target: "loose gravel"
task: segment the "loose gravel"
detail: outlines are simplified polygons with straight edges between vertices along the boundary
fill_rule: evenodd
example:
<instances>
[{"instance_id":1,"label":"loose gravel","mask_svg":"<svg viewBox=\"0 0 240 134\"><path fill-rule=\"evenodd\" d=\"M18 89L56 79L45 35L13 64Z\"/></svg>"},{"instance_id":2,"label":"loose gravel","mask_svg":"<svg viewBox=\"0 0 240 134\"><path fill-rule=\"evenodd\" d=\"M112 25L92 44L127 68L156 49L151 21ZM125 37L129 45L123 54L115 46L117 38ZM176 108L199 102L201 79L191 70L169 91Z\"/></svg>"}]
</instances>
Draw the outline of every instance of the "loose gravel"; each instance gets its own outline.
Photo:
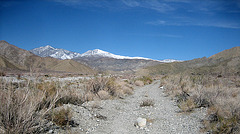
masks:
<instances>
[{"instance_id":1,"label":"loose gravel","mask_svg":"<svg viewBox=\"0 0 240 134\"><path fill-rule=\"evenodd\" d=\"M94 101L85 103L81 106L71 105L69 104L62 106L71 108L73 115L73 120L80 126L64 130L61 129L51 130L48 132L55 133L75 133L104 134L196 134L200 133L200 129L202 126L200 121L204 118L206 113L206 109L197 109L191 113L179 113L180 109L175 105L177 104L163 93L164 89L160 88L159 89L160 81L156 81L149 85L142 87L136 88L134 94L123 99L108 100ZM136 126L136 121L139 117L147 119L147 125L143 128ZM155 105L151 106L141 107L140 105L143 101L149 99L153 101Z\"/></svg>"}]
</instances>

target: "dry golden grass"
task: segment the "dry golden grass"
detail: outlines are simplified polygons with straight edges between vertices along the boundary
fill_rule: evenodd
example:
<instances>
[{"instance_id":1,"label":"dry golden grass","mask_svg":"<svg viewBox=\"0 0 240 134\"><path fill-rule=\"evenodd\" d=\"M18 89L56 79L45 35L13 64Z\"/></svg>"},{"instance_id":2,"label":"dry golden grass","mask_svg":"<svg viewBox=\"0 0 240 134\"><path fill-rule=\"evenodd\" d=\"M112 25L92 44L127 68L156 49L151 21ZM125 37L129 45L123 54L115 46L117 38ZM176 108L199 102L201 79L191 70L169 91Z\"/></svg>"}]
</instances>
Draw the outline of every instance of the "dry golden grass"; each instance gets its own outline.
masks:
<instances>
[{"instance_id":1,"label":"dry golden grass","mask_svg":"<svg viewBox=\"0 0 240 134\"><path fill-rule=\"evenodd\" d=\"M104 100L106 99L110 99L115 97L120 98L124 97L125 95L129 95L133 94L133 91L131 87L128 83L121 80L122 79L117 79L113 77L98 77L94 78L85 82L85 99L88 101L95 100L93 99L99 98Z\"/></svg>"},{"instance_id":2,"label":"dry golden grass","mask_svg":"<svg viewBox=\"0 0 240 134\"><path fill-rule=\"evenodd\" d=\"M61 127L68 127L70 123L72 116L72 114L69 108L62 108L58 110L55 110L51 115L51 120L57 125Z\"/></svg>"},{"instance_id":3,"label":"dry golden grass","mask_svg":"<svg viewBox=\"0 0 240 134\"><path fill-rule=\"evenodd\" d=\"M109 77L98 77L88 80L74 81L66 82L54 81L49 78L45 77L41 79L37 78L33 81L26 78L20 78L26 81L18 83L15 82L0 80L0 132L9 133L39 133L39 127L44 129L45 125L41 123L45 117L49 120L62 127L66 127L71 119L71 112L67 109L63 109L56 111L56 109L64 104L69 104L80 105L86 101L90 101L102 99L103 100L117 98L121 98L125 96L133 93L133 89L129 83L117 78Z\"/></svg>"},{"instance_id":4,"label":"dry golden grass","mask_svg":"<svg viewBox=\"0 0 240 134\"><path fill-rule=\"evenodd\" d=\"M185 101L180 102L180 104L178 105L180 109L184 112L190 112L196 107L194 101L192 99L188 99Z\"/></svg>"},{"instance_id":5,"label":"dry golden grass","mask_svg":"<svg viewBox=\"0 0 240 134\"><path fill-rule=\"evenodd\" d=\"M140 87L144 86L144 82L139 80L136 80L135 83L136 86L140 86Z\"/></svg>"},{"instance_id":6,"label":"dry golden grass","mask_svg":"<svg viewBox=\"0 0 240 134\"><path fill-rule=\"evenodd\" d=\"M48 103L44 104L41 109L39 108L40 104L45 101L46 97L44 92L35 88L34 83L33 83L29 81L25 84L27 86L21 87L21 85L15 85L14 87L14 83L4 81L6 82L1 81L0 98L0 126L3 130L4 132L8 134L17 133L32 133L36 132L37 128L42 127L44 125L40 123L42 118L55 106L55 102L57 101L58 97L58 91L56 91L56 94L50 98L49 99Z\"/></svg>"},{"instance_id":7,"label":"dry golden grass","mask_svg":"<svg viewBox=\"0 0 240 134\"><path fill-rule=\"evenodd\" d=\"M102 100L106 100L110 98L111 97L108 92L104 90L100 90L98 93L99 98Z\"/></svg>"},{"instance_id":8,"label":"dry golden grass","mask_svg":"<svg viewBox=\"0 0 240 134\"><path fill-rule=\"evenodd\" d=\"M177 102L180 109L184 112L189 112L195 109L193 108L205 107L209 107L207 116L205 120L204 119L205 130L214 133L235 133L239 132L240 126L240 88L236 85L240 78L237 76L232 77L230 76L228 77L204 75L187 75L181 74L183 75L174 75L166 76L162 77L162 85L160 85L165 87L165 92L173 98L175 98Z\"/></svg>"}]
</instances>

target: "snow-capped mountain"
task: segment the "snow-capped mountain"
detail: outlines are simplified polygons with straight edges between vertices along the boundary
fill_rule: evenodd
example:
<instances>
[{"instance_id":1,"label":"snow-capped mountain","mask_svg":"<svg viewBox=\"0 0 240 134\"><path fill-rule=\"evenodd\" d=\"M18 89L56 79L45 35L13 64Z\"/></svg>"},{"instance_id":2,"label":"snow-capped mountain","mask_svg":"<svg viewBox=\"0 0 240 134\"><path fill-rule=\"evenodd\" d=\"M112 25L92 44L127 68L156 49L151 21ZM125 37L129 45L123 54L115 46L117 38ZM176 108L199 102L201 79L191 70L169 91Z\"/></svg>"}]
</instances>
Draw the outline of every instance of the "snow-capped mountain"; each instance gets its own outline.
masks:
<instances>
[{"instance_id":1,"label":"snow-capped mountain","mask_svg":"<svg viewBox=\"0 0 240 134\"><path fill-rule=\"evenodd\" d=\"M29 51L39 56L44 57L51 57L64 60L64 59L68 59L81 58L92 58L90 57L98 58L102 58L102 57L106 58L123 59L138 59L151 60L153 59L141 57L133 57L117 55L104 51L99 49L89 50L86 52L82 54L74 52L68 51L69 50L55 48L51 46L47 45L47 46L36 48ZM164 60L153 60L155 61L163 62L167 63L174 62L179 62L178 60L168 59Z\"/></svg>"},{"instance_id":2,"label":"snow-capped mountain","mask_svg":"<svg viewBox=\"0 0 240 134\"><path fill-rule=\"evenodd\" d=\"M132 57L117 55L98 49L94 49L96 50L89 50L81 55L81 57L105 57L117 59L141 59L150 60L152 59L140 57Z\"/></svg>"},{"instance_id":3,"label":"snow-capped mountain","mask_svg":"<svg viewBox=\"0 0 240 134\"><path fill-rule=\"evenodd\" d=\"M166 60L161 60L160 62L168 63L175 62L183 62L180 60L168 59L164 59Z\"/></svg>"},{"instance_id":4,"label":"snow-capped mountain","mask_svg":"<svg viewBox=\"0 0 240 134\"><path fill-rule=\"evenodd\" d=\"M30 50L29 51L41 57L51 57L64 60L65 59L73 59L73 58L81 56L81 54L79 53L73 52L63 49L54 48L48 45L46 46L37 48Z\"/></svg>"}]
</instances>

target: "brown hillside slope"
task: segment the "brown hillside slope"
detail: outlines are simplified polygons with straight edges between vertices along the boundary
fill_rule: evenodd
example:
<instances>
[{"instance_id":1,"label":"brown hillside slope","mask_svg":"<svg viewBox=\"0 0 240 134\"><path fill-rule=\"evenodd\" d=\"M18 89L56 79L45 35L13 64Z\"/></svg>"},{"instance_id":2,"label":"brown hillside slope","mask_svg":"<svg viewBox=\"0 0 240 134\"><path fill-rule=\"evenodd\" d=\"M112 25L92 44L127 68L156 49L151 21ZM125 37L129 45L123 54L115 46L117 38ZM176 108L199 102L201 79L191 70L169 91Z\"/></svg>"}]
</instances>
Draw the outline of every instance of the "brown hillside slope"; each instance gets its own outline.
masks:
<instances>
[{"instance_id":1,"label":"brown hillside slope","mask_svg":"<svg viewBox=\"0 0 240 134\"><path fill-rule=\"evenodd\" d=\"M78 62L71 60L62 60L62 61L54 65L55 64L53 64L46 69L52 70L59 71L74 72L76 73L79 72L84 73L85 75L85 73L89 74L93 73L93 70L87 66L82 64L79 64Z\"/></svg>"},{"instance_id":2,"label":"brown hillside slope","mask_svg":"<svg viewBox=\"0 0 240 134\"><path fill-rule=\"evenodd\" d=\"M54 58L46 57L41 57L37 56L26 50L17 47L8 43L9 42L4 41L0 41L0 53L2 64L1 62L0 67L8 69L13 69L29 71L31 69L35 69L41 71L54 71L67 72L71 72L85 74L91 74L95 73L95 71L85 65L82 64L71 60L59 60Z\"/></svg>"},{"instance_id":3,"label":"brown hillside slope","mask_svg":"<svg viewBox=\"0 0 240 134\"><path fill-rule=\"evenodd\" d=\"M240 72L240 47L234 47L234 48L226 50L223 51L208 58L205 57L177 63L170 63L160 64L155 66L147 67L144 71L147 72L151 75L168 74L184 73L184 72L196 74L219 74L228 75L239 74ZM139 70L142 71L144 70Z\"/></svg>"},{"instance_id":4,"label":"brown hillside slope","mask_svg":"<svg viewBox=\"0 0 240 134\"><path fill-rule=\"evenodd\" d=\"M8 43L9 42L4 41L0 41L0 56L4 57L7 60L11 63L19 66L17 67L22 70L26 70L29 68L27 67L30 63L28 62L31 62L31 58L29 58L35 55L23 49L17 47Z\"/></svg>"},{"instance_id":5,"label":"brown hillside slope","mask_svg":"<svg viewBox=\"0 0 240 134\"><path fill-rule=\"evenodd\" d=\"M216 54L209 57L211 59L218 59L222 58L227 59L238 57L240 56L240 47L233 47L235 48L228 49Z\"/></svg>"},{"instance_id":6,"label":"brown hillside slope","mask_svg":"<svg viewBox=\"0 0 240 134\"><path fill-rule=\"evenodd\" d=\"M4 58L0 56L0 67L3 68L7 69L8 68L10 70L17 70L20 68L16 66L18 65L14 65Z\"/></svg>"}]
</instances>

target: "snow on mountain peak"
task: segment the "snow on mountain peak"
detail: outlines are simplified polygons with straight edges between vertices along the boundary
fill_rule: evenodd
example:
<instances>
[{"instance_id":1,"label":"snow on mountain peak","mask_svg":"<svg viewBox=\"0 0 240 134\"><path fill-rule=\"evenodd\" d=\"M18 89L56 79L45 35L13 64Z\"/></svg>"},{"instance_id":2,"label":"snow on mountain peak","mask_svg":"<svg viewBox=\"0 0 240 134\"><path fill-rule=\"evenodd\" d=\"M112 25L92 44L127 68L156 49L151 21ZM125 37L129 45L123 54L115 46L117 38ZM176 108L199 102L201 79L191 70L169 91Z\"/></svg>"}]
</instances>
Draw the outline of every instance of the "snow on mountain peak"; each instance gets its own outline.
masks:
<instances>
[{"instance_id":1,"label":"snow on mountain peak","mask_svg":"<svg viewBox=\"0 0 240 134\"><path fill-rule=\"evenodd\" d=\"M54 49L52 46L48 45L38 48L41 49L45 49L43 50L50 49Z\"/></svg>"},{"instance_id":2,"label":"snow on mountain peak","mask_svg":"<svg viewBox=\"0 0 240 134\"><path fill-rule=\"evenodd\" d=\"M93 50L89 50L81 55L81 57L105 57L117 59L142 59L151 60L151 59L140 57L132 57L117 55L110 53L99 49L95 49Z\"/></svg>"},{"instance_id":3,"label":"snow on mountain peak","mask_svg":"<svg viewBox=\"0 0 240 134\"><path fill-rule=\"evenodd\" d=\"M114 54L112 54L108 52L98 49L93 49L95 50L89 50L81 55L81 57L88 57L92 56L95 57L97 56L102 57L111 57L111 59Z\"/></svg>"},{"instance_id":4,"label":"snow on mountain peak","mask_svg":"<svg viewBox=\"0 0 240 134\"><path fill-rule=\"evenodd\" d=\"M55 48L49 45L46 46L37 48L31 50L29 51L39 56L44 57L51 57L64 60L65 59L71 59L79 57L102 57L118 59L137 59L152 60L152 59L140 57L133 57L117 55L104 51L99 49L89 50L86 52L82 54L74 52L69 51L67 50ZM178 62L180 61L170 59L166 59L158 62L163 62L167 63L172 62ZM159 61L157 60L156 60L154 61Z\"/></svg>"},{"instance_id":5,"label":"snow on mountain peak","mask_svg":"<svg viewBox=\"0 0 240 134\"><path fill-rule=\"evenodd\" d=\"M162 60L160 61L166 63L177 62L183 62L180 60L168 59L164 59L166 60Z\"/></svg>"},{"instance_id":6,"label":"snow on mountain peak","mask_svg":"<svg viewBox=\"0 0 240 134\"><path fill-rule=\"evenodd\" d=\"M67 50L55 48L51 47L53 46L48 45L43 47L33 49L29 51L39 56L44 57L51 57L64 60L65 59L70 59L81 56L81 54L80 53L72 52Z\"/></svg>"}]
</instances>

